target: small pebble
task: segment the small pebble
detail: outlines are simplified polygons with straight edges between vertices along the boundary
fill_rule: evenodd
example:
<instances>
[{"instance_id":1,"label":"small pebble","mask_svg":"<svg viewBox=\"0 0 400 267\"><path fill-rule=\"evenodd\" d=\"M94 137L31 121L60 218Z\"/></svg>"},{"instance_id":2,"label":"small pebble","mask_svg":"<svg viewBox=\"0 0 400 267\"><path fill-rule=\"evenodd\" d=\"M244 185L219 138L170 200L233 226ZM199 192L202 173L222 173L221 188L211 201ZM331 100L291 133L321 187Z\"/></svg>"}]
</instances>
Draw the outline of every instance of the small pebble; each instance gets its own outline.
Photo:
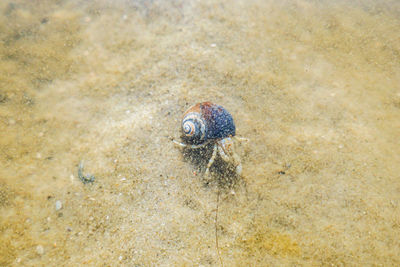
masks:
<instances>
[{"instance_id":1,"label":"small pebble","mask_svg":"<svg viewBox=\"0 0 400 267\"><path fill-rule=\"evenodd\" d=\"M36 253L40 255L42 255L44 253L44 249L43 246L39 245L36 247Z\"/></svg>"},{"instance_id":2,"label":"small pebble","mask_svg":"<svg viewBox=\"0 0 400 267\"><path fill-rule=\"evenodd\" d=\"M62 207L62 202L59 200L57 200L55 204L56 211L60 210Z\"/></svg>"}]
</instances>

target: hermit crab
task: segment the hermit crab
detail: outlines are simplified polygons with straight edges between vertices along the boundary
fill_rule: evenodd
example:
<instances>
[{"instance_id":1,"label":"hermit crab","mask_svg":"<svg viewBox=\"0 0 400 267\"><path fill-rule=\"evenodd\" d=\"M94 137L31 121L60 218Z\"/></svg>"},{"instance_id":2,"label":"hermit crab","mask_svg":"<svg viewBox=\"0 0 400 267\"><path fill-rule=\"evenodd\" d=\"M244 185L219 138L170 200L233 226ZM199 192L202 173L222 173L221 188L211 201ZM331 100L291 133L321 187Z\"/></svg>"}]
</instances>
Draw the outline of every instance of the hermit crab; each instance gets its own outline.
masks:
<instances>
[{"instance_id":1,"label":"hermit crab","mask_svg":"<svg viewBox=\"0 0 400 267\"><path fill-rule=\"evenodd\" d=\"M172 140L175 144L181 147L192 149L197 149L202 148L212 143L213 145L213 150L211 158L209 159L205 173L205 177L209 175L209 169L213 163L218 153L225 162L232 164L235 168L236 174L240 176L242 172L242 167L240 157L235 152L233 138L237 139L241 141L248 139L236 137L236 128L232 116L224 107L208 102L202 102L191 107L184 113L182 121L182 134L181 138L183 143Z\"/></svg>"}]
</instances>

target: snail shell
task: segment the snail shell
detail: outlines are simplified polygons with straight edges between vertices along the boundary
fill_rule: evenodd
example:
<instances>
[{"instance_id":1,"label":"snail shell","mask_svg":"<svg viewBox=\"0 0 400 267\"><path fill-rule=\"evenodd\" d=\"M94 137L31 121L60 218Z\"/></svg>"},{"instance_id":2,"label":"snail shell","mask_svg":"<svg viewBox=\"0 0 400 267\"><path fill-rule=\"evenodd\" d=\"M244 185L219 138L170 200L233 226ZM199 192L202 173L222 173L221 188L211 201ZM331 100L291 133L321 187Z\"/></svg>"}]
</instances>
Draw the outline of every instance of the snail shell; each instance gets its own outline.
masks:
<instances>
[{"instance_id":1,"label":"snail shell","mask_svg":"<svg viewBox=\"0 0 400 267\"><path fill-rule=\"evenodd\" d=\"M201 144L210 139L221 139L235 135L235 125L231 115L224 107L208 102L202 102L204 103L199 103L189 108L184 114L182 121L182 139L186 144L195 145Z\"/></svg>"}]
</instances>

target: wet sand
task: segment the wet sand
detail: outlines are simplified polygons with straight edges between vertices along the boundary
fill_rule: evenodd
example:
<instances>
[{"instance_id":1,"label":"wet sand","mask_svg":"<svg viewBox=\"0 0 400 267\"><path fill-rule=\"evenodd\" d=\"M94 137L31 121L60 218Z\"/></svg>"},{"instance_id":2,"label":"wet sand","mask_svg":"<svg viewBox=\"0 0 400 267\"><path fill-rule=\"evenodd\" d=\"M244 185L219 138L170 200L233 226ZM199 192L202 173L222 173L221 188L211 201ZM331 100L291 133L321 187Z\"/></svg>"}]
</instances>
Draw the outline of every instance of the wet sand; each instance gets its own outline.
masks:
<instances>
[{"instance_id":1,"label":"wet sand","mask_svg":"<svg viewBox=\"0 0 400 267\"><path fill-rule=\"evenodd\" d=\"M0 6L0 266L220 266L264 266L400 266L400 3L396 1L189 1L120 1L1 1ZM204 101L211 101L224 106L234 117L238 135L250 139L249 143L235 144L243 165L243 177L234 180L228 168L218 160L210 181L203 179L204 166L196 164L171 143L171 138L179 138L181 116L190 105ZM84 184L78 177L78 164L84 160L84 174L93 174L96 182ZM218 224L214 223L218 193ZM218 232L219 258L216 246L216 228Z\"/></svg>"}]
</instances>

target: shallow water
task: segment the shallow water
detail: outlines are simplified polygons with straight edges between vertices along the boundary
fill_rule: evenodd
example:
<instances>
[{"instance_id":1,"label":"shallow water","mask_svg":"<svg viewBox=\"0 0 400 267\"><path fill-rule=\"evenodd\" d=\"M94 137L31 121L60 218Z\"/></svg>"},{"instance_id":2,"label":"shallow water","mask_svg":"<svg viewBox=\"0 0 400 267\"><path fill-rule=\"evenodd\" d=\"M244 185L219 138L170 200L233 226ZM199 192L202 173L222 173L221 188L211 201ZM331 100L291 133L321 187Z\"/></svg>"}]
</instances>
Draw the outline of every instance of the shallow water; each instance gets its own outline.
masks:
<instances>
[{"instance_id":1,"label":"shallow water","mask_svg":"<svg viewBox=\"0 0 400 267\"><path fill-rule=\"evenodd\" d=\"M219 266L302 266L400 266L400 260L400 28L400 3L395 1L266 1L1 1L0 6L0 162L0 266L110 265L137 266ZM204 169L173 145L170 139L179 137L181 115L191 104L209 100L226 107L234 117L238 135L249 138L250 142L236 145L243 164L243 178L230 180L229 168L214 167L211 181L205 180L200 172ZM96 182L84 184L78 178L78 164L84 160L84 174L94 174ZM215 221L218 194L218 222ZM216 247L216 228L219 252Z\"/></svg>"}]
</instances>

